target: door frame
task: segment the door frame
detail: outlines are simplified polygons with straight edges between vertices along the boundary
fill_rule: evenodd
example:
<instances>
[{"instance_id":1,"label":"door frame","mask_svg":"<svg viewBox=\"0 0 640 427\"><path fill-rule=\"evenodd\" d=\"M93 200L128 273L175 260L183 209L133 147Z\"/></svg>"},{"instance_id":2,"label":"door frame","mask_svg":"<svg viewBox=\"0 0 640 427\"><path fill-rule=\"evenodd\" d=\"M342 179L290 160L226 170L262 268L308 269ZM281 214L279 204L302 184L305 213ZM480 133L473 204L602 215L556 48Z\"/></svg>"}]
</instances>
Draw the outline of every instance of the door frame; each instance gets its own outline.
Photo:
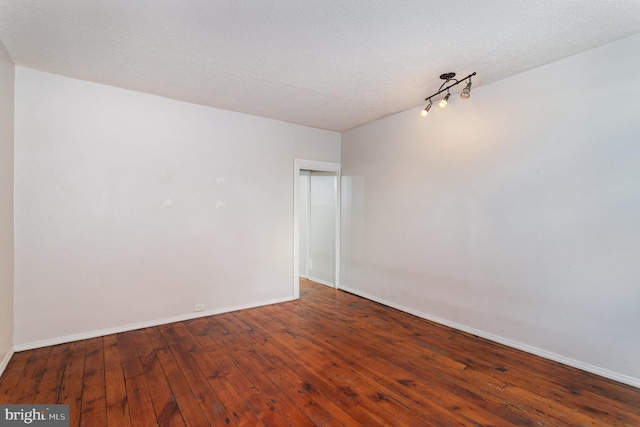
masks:
<instances>
[{"instance_id":1,"label":"door frame","mask_svg":"<svg viewBox=\"0 0 640 427\"><path fill-rule=\"evenodd\" d=\"M337 163L325 162L301 159L294 159L294 210L293 233L293 298L298 299L300 294L299 279L299 206L299 183L301 170L332 172L336 174L335 190L334 194L335 200L335 244L334 253L335 257L334 266L334 288L339 288L340 258L340 178L341 164Z\"/></svg>"},{"instance_id":2,"label":"door frame","mask_svg":"<svg viewBox=\"0 0 640 427\"><path fill-rule=\"evenodd\" d=\"M302 178L305 174L308 178L306 184L306 195L307 200L306 207L306 212L302 209L301 202L304 189L300 186L297 193L299 197L297 205L299 209L297 218L299 219L298 235L300 239L299 252L299 262L302 255L302 250L307 258L304 264L305 270L300 268L299 273L299 277L309 279L309 271L310 229L311 205L310 200L311 174L311 170L301 169L300 172L300 177L299 184L303 183ZM303 246L301 242L301 237L303 233L307 236L305 245ZM303 227L301 219L306 217L306 227Z\"/></svg>"}]
</instances>

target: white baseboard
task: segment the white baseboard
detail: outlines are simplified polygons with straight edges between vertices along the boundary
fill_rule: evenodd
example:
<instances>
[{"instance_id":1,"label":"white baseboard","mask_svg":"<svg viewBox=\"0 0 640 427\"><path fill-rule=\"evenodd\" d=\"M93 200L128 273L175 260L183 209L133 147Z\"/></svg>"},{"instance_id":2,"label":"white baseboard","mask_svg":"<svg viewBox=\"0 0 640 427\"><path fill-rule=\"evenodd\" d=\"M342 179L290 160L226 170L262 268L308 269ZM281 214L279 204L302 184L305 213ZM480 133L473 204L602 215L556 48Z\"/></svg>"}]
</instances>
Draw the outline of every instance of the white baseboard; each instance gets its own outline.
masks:
<instances>
[{"instance_id":1,"label":"white baseboard","mask_svg":"<svg viewBox=\"0 0 640 427\"><path fill-rule=\"evenodd\" d=\"M411 309L392 302L340 284L340 289L359 296L419 317L458 330L501 344L554 361L588 372L635 387L640 388L640 379L615 372L592 365L551 352L539 348L524 344L464 325L438 317L426 314L417 310Z\"/></svg>"},{"instance_id":2,"label":"white baseboard","mask_svg":"<svg viewBox=\"0 0 640 427\"><path fill-rule=\"evenodd\" d=\"M187 314L175 316L111 328L52 338L49 339L14 345L14 352L22 351L66 343L124 332L171 323L203 317L246 309L269 305L283 302L292 301L293 297L286 297L284 298L274 299L253 303Z\"/></svg>"},{"instance_id":3,"label":"white baseboard","mask_svg":"<svg viewBox=\"0 0 640 427\"><path fill-rule=\"evenodd\" d=\"M2 376L2 375L14 353L14 348L11 348L5 355L5 356L0 363L0 376Z\"/></svg>"},{"instance_id":4,"label":"white baseboard","mask_svg":"<svg viewBox=\"0 0 640 427\"><path fill-rule=\"evenodd\" d=\"M309 277L308 280L331 287L331 288L335 288L335 287L334 283L329 282L319 279L313 277Z\"/></svg>"}]
</instances>

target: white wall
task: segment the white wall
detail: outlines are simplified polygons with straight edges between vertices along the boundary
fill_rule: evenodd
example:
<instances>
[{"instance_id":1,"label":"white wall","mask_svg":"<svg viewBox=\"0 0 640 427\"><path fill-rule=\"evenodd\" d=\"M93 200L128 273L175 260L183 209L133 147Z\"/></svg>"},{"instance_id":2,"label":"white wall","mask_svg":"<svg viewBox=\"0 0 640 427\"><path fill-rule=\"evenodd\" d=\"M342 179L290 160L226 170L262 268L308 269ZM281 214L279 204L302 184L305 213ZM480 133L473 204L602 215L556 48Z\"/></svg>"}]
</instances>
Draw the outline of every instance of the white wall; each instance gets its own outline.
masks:
<instances>
[{"instance_id":1,"label":"white wall","mask_svg":"<svg viewBox=\"0 0 640 427\"><path fill-rule=\"evenodd\" d=\"M453 95L447 110L433 109L427 120L419 117L419 107L342 134L343 198L343 287L378 300L617 379L640 386L640 121L640 34L609 45L473 90L471 99L465 101Z\"/></svg>"},{"instance_id":2,"label":"white wall","mask_svg":"<svg viewBox=\"0 0 640 427\"><path fill-rule=\"evenodd\" d=\"M206 310L218 311L290 299L294 295L291 283L293 264L293 158L339 162L340 134L201 106L67 78L19 67L16 71L15 188L15 348L26 348L78 337L102 331L193 314L194 304L206 304Z\"/></svg>"},{"instance_id":3,"label":"white wall","mask_svg":"<svg viewBox=\"0 0 640 427\"><path fill-rule=\"evenodd\" d=\"M14 307L14 190L14 85L15 67L3 44L0 41L0 373L1 375L12 354L14 322L13 317Z\"/></svg>"}]
</instances>

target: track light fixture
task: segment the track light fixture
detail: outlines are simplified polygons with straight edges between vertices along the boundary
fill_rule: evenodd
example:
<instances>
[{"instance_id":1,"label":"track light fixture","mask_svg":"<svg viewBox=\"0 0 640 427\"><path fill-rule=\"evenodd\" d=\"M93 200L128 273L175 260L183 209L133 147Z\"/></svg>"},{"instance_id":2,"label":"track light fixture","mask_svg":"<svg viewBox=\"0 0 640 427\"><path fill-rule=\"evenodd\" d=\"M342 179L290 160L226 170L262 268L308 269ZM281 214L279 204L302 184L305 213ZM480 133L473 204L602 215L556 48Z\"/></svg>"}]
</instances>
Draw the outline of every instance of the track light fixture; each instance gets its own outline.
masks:
<instances>
[{"instance_id":1,"label":"track light fixture","mask_svg":"<svg viewBox=\"0 0 640 427\"><path fill-rule=\"evenodd\" d=\"M426 117L432 104L432 98L437 96L446 91L445 97L438 102L438 107L443 110L447 107L450 96L450 89L455 86L465 81L468 81L466 86L460 94L460 98L466 99L470 98L471 86L472 85L471 78L476 75L476 71L460 80L454 78L456 73L450 72L440 75L440 78L445 81L440 87L438 91L424 100L430 102L425 109L421 111L421 116Z\"/></svg>"}]
</instances>

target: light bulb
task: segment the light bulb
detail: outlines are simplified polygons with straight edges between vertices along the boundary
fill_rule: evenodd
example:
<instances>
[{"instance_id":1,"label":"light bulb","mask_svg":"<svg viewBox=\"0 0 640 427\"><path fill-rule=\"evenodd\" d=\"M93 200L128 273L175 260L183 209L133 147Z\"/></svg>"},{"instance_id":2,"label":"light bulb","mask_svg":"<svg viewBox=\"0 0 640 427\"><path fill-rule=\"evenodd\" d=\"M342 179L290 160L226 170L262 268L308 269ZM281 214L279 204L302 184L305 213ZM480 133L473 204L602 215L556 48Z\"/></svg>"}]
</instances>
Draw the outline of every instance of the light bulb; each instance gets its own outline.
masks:
<instances>
[{"instance_id":1,"label":"light bulb","mask_svg":"<svg viewBox=\"0 0 640 427\"><path fill-rule=\"evenodd\" d=\"M420 113L423 118L426 117L427 117L428 114L432 104L431 103L424 108L426 109L421 110L421 112Z\"/></svg>"},{"instance_id":2,"label":"light bulb","mask_svg":"<svg viewBox=\"0 0 640 427\"><path fill-rule=\"evenodd\" d=\"M464 99L466 99L470 98L471 81L469 81L465 88L463 90L460 94L460 97Z\"/></svg>"},{"instance_id":3,"label":"light bulb","mask_svg":"<svg viewBox=\"0 0 640 427\"><path fill-rule=\"evenodd\" d=\"M444 109L446 108L448 104L448 100L450 96L449 92L440 102L439 100L438 106L440 109Z\"/></svg>"}]
</instances>

